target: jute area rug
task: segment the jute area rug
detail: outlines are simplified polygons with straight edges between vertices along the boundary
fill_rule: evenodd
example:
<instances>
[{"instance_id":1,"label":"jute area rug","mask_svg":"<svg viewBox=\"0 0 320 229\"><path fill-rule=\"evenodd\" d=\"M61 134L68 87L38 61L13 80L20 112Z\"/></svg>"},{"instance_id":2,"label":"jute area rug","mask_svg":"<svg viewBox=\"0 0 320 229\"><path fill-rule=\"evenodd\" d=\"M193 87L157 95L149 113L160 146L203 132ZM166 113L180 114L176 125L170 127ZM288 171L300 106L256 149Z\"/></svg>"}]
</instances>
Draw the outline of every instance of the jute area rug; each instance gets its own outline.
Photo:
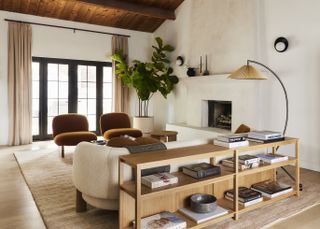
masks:
<instances>
[{"instance_id":1,"label":"jute area rug","mask_svg":"<svg viewBox=\"0 0 320 229\"><path fill-rule=\"evenodd\" d=\"M50 228L97 228L114 229L118 228L118 213L114 211L107 211L89 207L88 211L84 213L75 213L75 188L72 182L72 153L67 153L64 159L60 157L60 152L56 149L37 150L16 152L15 156L27 183L32 193L36 203L47 227ZM300 197L292 197L273 204L241 215L239 221L227 220L213 226L207 227L214 229L238 229L245 228L247 229L262 228L277 220L287 218L319 202L320 202L320 179L315 184L314 179L310 180L302 176L302 180L304 189ZM282 181L289 181L282 173L280 175Z\"/></svg>"}]
</instances>

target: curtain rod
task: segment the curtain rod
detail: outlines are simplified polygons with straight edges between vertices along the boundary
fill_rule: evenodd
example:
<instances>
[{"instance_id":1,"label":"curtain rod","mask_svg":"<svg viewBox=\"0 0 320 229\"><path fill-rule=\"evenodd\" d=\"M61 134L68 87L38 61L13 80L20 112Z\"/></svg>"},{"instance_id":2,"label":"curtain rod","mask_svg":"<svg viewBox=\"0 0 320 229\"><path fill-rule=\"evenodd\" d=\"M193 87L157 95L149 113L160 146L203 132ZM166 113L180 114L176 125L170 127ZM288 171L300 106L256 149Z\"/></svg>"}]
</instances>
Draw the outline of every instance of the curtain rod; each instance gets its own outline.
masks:
<instances>
[{"instance_id":1,"label":"curtain rod","mask_svg":"<svg viewBox=\"0 0 320 229\"><path fill-rule=\"evenodd\" d=\"M22 23L26 23L34 25L43 26L52 27L56 28L67 29L75 31L80 31L94 33L109 35L113 35L117 36L128 37L129 39L130 35L121 34L106 32L97 31L84 29L77 28L71 27L62 26L54 25L39 23L24 21L15 20L7 19L3 19L6 21L11 22Z\"/></svg>"}]
</instances>

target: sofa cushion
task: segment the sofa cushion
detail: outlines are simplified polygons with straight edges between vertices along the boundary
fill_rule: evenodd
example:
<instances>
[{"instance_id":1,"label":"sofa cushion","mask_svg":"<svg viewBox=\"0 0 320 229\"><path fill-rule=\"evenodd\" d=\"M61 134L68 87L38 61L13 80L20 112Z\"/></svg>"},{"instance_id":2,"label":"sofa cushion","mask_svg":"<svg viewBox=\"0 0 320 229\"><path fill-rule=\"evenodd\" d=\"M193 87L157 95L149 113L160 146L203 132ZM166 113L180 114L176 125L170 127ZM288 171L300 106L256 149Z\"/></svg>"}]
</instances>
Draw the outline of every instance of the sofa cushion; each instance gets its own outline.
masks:
<instances>
[{"instance_id":1,"label":"sofa cushion","mask_svg":"<svg viewBox=\"0 0 320 229\"><path fill-rule=\"evenodd\" d=\"M54 138L54 142L59 146L74 146L84 141L91 142L89 141L97 140L97 136L93 133L88 131L78 131L76 132L71 132L61 133L55 136Z\"/></svg>"}]
</instances>

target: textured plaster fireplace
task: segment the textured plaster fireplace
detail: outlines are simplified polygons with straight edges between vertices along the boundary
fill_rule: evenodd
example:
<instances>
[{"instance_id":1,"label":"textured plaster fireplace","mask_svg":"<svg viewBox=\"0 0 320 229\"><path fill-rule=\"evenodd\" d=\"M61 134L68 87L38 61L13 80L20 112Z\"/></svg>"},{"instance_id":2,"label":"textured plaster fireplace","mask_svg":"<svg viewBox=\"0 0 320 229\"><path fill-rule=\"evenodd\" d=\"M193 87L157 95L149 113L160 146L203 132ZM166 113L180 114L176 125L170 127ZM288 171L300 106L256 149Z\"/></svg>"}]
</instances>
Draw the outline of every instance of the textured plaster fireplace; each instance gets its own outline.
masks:
<instances>
[{"instance_id":1,"label":"textured plaster fireplace","mask_svg":"<svg viewBox=\"0 0 320 229\"><path fill-rule=\"evenodd\" d=\"M202 100L202 127L219 128L219 129L232 130L232 101L216 100Z\"/></svg>"}]
</instances>

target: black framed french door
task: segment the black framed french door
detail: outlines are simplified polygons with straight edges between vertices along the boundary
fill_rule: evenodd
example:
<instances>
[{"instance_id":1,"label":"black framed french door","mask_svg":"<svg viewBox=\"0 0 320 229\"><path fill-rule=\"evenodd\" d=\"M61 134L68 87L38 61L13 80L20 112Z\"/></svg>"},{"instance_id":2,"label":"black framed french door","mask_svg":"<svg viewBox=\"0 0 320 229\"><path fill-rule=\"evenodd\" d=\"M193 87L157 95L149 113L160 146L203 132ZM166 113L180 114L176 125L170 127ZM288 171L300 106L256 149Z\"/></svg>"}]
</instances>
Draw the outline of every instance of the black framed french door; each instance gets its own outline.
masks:
<instances>
[{"instance_id":1,"label":"black framed french door","mask_svg":"<svg viewBox=\"0 0 320 229\"><path fill-rule=\"evenodd\" d=\"M33 134L34 140L41 140L52 139L52 119L57 115L68 113L79 113L87 116L89 123L89 130L98 133L99 131L99 117L104 112L111 112L112 98L112 64L108 62L85 61L79 60L57 59L53 58L33 57L33 63L32 67L33 81Z\"/></svg>"}]
</instances>

